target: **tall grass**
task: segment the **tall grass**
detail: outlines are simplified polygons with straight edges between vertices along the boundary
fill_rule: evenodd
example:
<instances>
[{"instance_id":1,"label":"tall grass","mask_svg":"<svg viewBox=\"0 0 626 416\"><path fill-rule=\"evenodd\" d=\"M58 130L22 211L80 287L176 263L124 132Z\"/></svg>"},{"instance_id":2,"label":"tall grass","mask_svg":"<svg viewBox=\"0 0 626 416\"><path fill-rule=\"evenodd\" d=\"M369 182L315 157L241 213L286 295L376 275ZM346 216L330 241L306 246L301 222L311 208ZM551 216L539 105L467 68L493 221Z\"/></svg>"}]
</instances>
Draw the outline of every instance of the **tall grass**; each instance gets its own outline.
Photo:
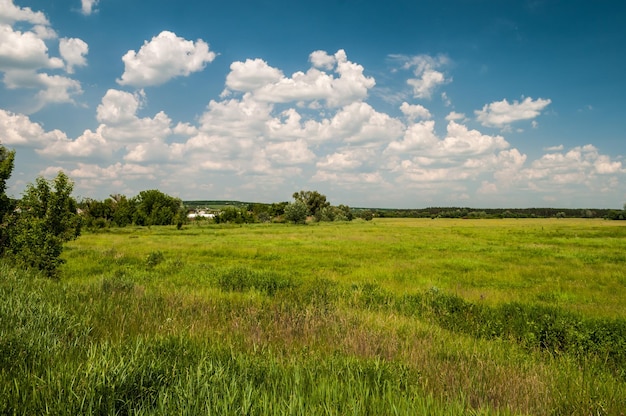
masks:
<instances>
[{"instance_id":1,"label":"tall grass","mask_svg":"<svg viewBox=\"0 0 626 416\"><path fill-rule=\"evenodd\" d=\"M601 221L391 221L314 226L260 225L237 227L191 226L179 231L169 227L133 228L86 235L68 245L61 279L54 281L0 264L0 414L574 414L619 414L626 408L625 321L623 304L609 311L604 303L619 305L624 295L614 289L624 284L621 256L626 245L624 227Z\"/></svg>"}]
</instances>

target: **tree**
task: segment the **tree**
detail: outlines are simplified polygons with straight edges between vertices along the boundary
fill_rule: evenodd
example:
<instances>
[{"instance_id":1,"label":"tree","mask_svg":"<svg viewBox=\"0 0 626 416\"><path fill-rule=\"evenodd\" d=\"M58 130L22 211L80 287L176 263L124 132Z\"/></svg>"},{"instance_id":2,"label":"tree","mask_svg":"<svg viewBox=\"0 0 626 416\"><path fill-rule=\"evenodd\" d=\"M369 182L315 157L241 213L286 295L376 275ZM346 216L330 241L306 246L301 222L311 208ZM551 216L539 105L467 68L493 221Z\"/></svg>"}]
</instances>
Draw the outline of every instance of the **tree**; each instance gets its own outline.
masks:
<instances>
[{"instance_id":1,"label":"tree","mask_svg":"<svg viewBox=\"0 0 626 416\"><path fill-rule=\"evenodd\" d=\"M0 145L0 255L2 255L10 242L8 242L7 225L4 218L13 211L14 205L11 199L6 194L6 182L11 176L14 165L14 160L15 152L7 150L4 146Z\"/></svg>"},{"instance_id":2,"label":"tree","mask_svg":"<svg viewBox=\"0 0 626 416\"><path fill-rule=\"evenodd\" d=\"M321 211L323 208L330 207L330 203L327 200L325 195L321 194L317 191L301 191L293 193L293 198L302 202L306 205L307 209L307 214L315 217L319 222L321 214Z\"/></svg>"},{"instance_id":3,"label":"tree","mask_svg":"<svg viewBox=\"0 0 626 416\"><path fill-rule=\"evenodd\" d=\"M71 196L73 188L73 182L61 171L54 180L48 181L41 177L37 178L34 184L28 185L22 199L17 204L18 209L9 216L8 238L10 255L18 263L26 267L39 269L49 276L56 276L58 267L63 261L60 257L64 243L80 236L81 220L77 213L77 203Z\"/></svg>"},{"instance_id":4,"label":"tree","mask_svg":"<svg viewBox=\"0 0 626 416\"><path fill-rule=\"evenodd\" d=\"M371 221L372 220L374 216L372 211L370 210L365 210L360 213L360 217L365 220L367 221Z\"/></svg>"},{"instance_id":5,"label":"tree","mask_svg":"<svg viewBox=\"0 0 626 416\"><path fill-rule=\"evenodd\" d=\"M133 223L133 220L135 216L136 208L136 199L128 199L125 195L115 194L110 196L111 200L114 201L114 209L113 216L112 220L114 224L120 227L124 227Z\"/></svg>"},{"instance_id":6,"label":"tree","mask_svg":"<svg viewBox=\"0 0 626 416\"><path fill-rule=\"evenodd\" d=\"M184 209L181 199L172 197L157 190L147 190L142 192L135 198L136 208L134 218L134 222L138 225L150 226L151 225L168 225L175 224L179 218L179 212Z\"/></svg>"},{"instance_id":7,"label":"tree","mask_svg":"<svg viewBox=\"0 0 626 416\"><path fill-rule=\"evenodd\" d=\"M302 200L296 200L292 203L287 204L284 210L284 215L286 220L290 221L296 224L305 224L308 211L307 206Z\"/></svg>"}]
</instances>

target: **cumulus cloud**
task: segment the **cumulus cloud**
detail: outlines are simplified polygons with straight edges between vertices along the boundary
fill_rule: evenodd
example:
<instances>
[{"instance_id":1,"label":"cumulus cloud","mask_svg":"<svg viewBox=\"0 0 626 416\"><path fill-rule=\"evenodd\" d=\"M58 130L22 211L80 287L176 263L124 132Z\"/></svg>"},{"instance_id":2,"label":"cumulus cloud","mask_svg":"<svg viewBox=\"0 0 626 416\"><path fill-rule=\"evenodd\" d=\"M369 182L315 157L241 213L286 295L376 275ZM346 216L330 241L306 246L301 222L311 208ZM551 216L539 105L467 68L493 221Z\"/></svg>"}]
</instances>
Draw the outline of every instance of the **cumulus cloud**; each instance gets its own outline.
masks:
<instances>
[{"instance_id":1,"label":"cumulus cloud","mask_svg":"<svg viewBox=\"0 0 626 416\"><path fill-rule=\"evenodd\" d=\"M420 105L411 105L405 102L403 102L400 108L401 112L411 121L418 119L430 119L432 116L428 109Z\"/></svg>"},{"instance_id":2,"label":"cumulus cloud","mask_svg":"<svg viewBox=\"0 0 626 416\"><path fill-rule=\"evenodd\" d=\"M475 112L477 119L483 126L492 127L497 127L502 128L514 122L524 120L530 120L538 117L545 108L551 103L551 99L544 99L540 98L534 101L531 97L527 97L521 102L516 100L510 103L505 99L485 105L481 110L476 110Z\"/></svg>"},{"instance_id":3,"label":"cumulus cloud","mask_svg":"<svg viewBox=\"0 0 626 416\"><path fill-rule=\"evenodd\" d=\"M95 7L99 4L99 0L81 0L81 13L84 15L90 15L96 11Z\"/></svg>"},{"instance_id":4,"label":"cumulus cloud","mask_svg":"<svg viewBox=\"0 0 626 416\"><path fill-rule=\"evenodd\" d=\"M314 52L310 57L313 67L305 72L299 71L286 78L280 70L270 66L265 62L259 59L236 62L231 65L231 71L227 77L226 87L231 90L252 94L255 100L276 103L325 101L329 107L340 107L366 98L369 90L375 85L375 80L363 74L364 69L361 65L348 61L345 51L340 50L332 56L320 51ZM333 70L339 77L319 69L320 67L327 70Z\"/></svg>"},{"instance_id":5,"label":"cumulus cloud","mask_svg":"<svg viewBox=\"0 0 626 416\"><path fill-rule=\"evenodd\" d=\"M59 130L45 131L41 124L31 121L27 115L13 113L0 108L0 132L1 144L9 146L15 146L36 147L44 145L48 143L66 139L66 134Z\"/></svg>"},{"instance_id":6,"label":"cumulus cloud","mask_svg":"<svg viewBox=\"0 0 626 416\"><path fill-rule=\"evenodd\" d=\"M43 148L36 151L41 155L50 158L63 159L73 159L92 158L105 159L111 156L112 149L101 135L101 131L94 132L90 130L86 130L76 140L72 140L66 137L60 137L55 141L48 144Z\"/></svg>"},{"instance_id":7,"label":"cumulus cloud","mask_svg":"<svg viewBox=\"0 0 626 416\"><path fill-rule=\"evenodd\" d=\"M336 56L330 55L325 51L319 50L311 53L310 56L310 61L314 67L328 70L332 70L337 61Z\"/></svg>"},{"instance_id":8,"label":"cumulus cloud","mask_svg":"<svg viewBox=\"0 0 626 416\"><path fill-rule=\"evenodd\" d=\"M391 142L384 151L388 154L395 154L418 153L422 156L445 159L478 155L492 154L496 151L508 148L510 144L501 136L484 135L476 130L471 130L466 127L451 120L447 127L447 136L440 140L436 135L434 130L435 122L430 120L414 124L409 127L401 140Z\"/></svg>"},{"instance_id":9,"label":"cumulus cloud","mask_svg":"<svg viewBox=\"0 0 626 416\"><path fill-rule=\"evenodd\" d=\"M445 119L448 121L461 121L466 120L466 115L463 113L458 113L454 111L452 111L447 115Z\"/></svg>"},{"instance_id":10,"label":"cumulus cloud","mask_svg":"<svg viewBox=\"0 0 626 416\"><path fill-rule=\"evenodd\" d=\"M128 145L132 143L140 143L155 139L164 139L172 133L171 120L163 111L158 112L153 118L148 117L140 118L136 114L141 105L141 101L143 97L142 93L134 94L119 90L111 89L106 93L97 109L97 119L101 123L102 134L107 141L122 143Z\"/></svg>"},{"instance_id":11,"label":"cumulus cloud","mask_svg":"<svg viewBox=\"0 0 626 416\"><path fill-rule=\"evenodd\" d=\"M314 161L315 155L309 148L307 143L303 138L298 140L289 142L273 143L268 144L265 150L268 159L280 165L292 165L297 164L310 163Z\"/></svg>"},{"instance_id":12,"label":"cumulus cloud","mask_svg":"<svg viewBox=\"0 0 626 416\"><path fill-rule=\"evenodd\" d=\"M283 77L283 73L279 70L270 66L264 61L260 59L248 59L244 62L237 61L232 63L230 67L231 71L227 76L226 81L226 86L231 89L237 91L253 91L269 84L277 82Z\"/></svg>"},{"instance_id":13,"label":"cumulus cloud","mask_svg":"<svg viewBox=\"0 0 626 416\"><path fill-rule=\"evenodd\" d=\"M450 61L446 56L440 55L436 57L432 57L428 55L407 56L401 55L391 55L390 57L401 62L404 69L412 69L416 78L410 78L407 82L413 89L413 94L415 98L426 99L430 99L435 89L441 85L451 82L453 78L448 78L440 69L444 68L449 65Z\"/></svg>"},{"instance_id":14,"label":"cumulus cloud","mask_svg":"<svg viewBox=\"0 0 626 416\"><path fill-rule=\"evenodd\" d=\"M163 112L158 112L153 118L147 117L141 118L137 116L137 112L141 107L142 102L145 98L142 91L134 94L118 90L110 89L106 93L96 111L96 118L100 123L96 130L86 130L77 139L70 139L65 136L59 137L57 134L56 140L43 143L37 151L42 156L59 158L68 160L83 158L105 160L113 156L115 152L122 150L125 161L137 164L144 164L161 162L174 158L173 146L169 145L164 141L173 134L171 119ZM180 125L177 130L178 133L196 131L188 126Z\"/></svg>"},{"instance_id":15,"label":"cumulus cloud","mask_svg":"<svg viewBox=\"0 0 626 416\"><path fill-rule=\"evenodd\" d=\"M49 22L45 15L41 12L34 12L31 8L27 7L23 8L15 5L12 0L0 0L0 23L12 24L21 21L30 23L36 25L41 25L48 26Z\"/></svg>"},{"instance_id":16,"label":"cumulus cloud","mask_svg":"<svg viewBox=\"0 0 626 416\"><path fill-rule=\"evenodd\" d=\"M4 71L13 70L32 70L42 68L60 68L64 65L59 58L52 58L48 56L48 48L42 38L35 33L30 31L23 32L13 30L12 26L4 25L0 25L0 70Z\"/></svg>"},{"instance_id":17,"label":"cumulus cloud","mask_svg":"<svg viewBox=\"0 0 626 416\"><path fill-rule=\"evenodd\" d=\"M150 42L146 41L139 51L130 50L122 57L125 67L125 71L117 82L121 85L127 85L135 87L142 87L160 85L178 76L187 76L194 72L202 71L206 64L212 62L217 55L209 49L209 45L200 39L195 42L184 39L169 31L164 31L152 38Z\"/></svg>"},{"instance_id":18,"label":"cumulus cloud","mask_svg":"<svg viewBox=\"0 0 626 416\"><path fill-rule=\"evenodd\" d=\"M84 56L87 52L87 44L79 39L61 39L59 44L60 52L65 61L58 57L50 56L46 40L57 38L56 32L50 27L49 22L44 14L40 12L34 12L29 8L22 8L15 6L11 0L0 0L0 69L4 74L2 80L7 89L35 89L40 90L33 95L33 103L29 104L29 113L36 112L46 105L52 103L75 103L74 97L82 93L81 84L76 80L59 75L49 73L46 71L65 68L68 73L73 73L73 67L87 64ZM21 21L33 26L28 30L16 30L12 25L20 22L20 27L25 26Z\"/></svg>"},{"instance_id":19,"label":"cumulus cloud","mask_svg":"<svg viewBox=\"0 0 626 416\"><path fill-rule=\"evenodd\" d=\"M37 74L36 78L39 84L42 89L37 94L38 102L40 108L49 103L73 103L75 102L73 98L74 95L82 94L83 91L79 82L70 78L56 75L50 75L43 73L45 74Z\"/></svg>"},{"instance_id":20,"label":"cumulus cloud","mask_svg":"<svg viewBox=\"0 0 626 416\"><path fill-rule=\"evenodd\" d=\"M62 57L66 64L66 72L71 75L74 71L74 67L79 66L84 66L87 64L85 56L88 52L88 47L87 43L80 39L76 38L61 38L59 44L59 50Z\"/></svg>"}]
</instances>

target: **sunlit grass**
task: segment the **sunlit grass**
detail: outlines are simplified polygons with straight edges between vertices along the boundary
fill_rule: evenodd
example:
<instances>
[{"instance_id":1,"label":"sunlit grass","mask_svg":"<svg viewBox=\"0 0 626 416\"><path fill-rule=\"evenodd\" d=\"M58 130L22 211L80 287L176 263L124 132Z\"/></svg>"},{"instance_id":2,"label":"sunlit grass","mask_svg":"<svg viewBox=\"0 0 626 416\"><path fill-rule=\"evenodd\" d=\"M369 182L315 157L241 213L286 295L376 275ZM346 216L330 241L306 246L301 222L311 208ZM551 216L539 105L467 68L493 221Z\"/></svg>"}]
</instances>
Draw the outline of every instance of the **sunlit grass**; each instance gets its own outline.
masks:
<instances>
[{"instance_id":1,"label":"sunlit grass","mask_svg":"<svg viewBox=\"0 0 626 416\"><path fill-rule=\"evenodd\" d=\"M252 269L267 269L283 275L306 279L326 278L342 283L373 282L399 293L411 292L437 287L472 300L490 303L532 300L600 316L626 316L626 305L620 292L626 287L626 228L618 221L586 220L411 220L396 219L336 225L320 224L307 226L257 225L226 227L188 225L180 232L172 228L132 229L85 236L69 245L65 255L68 261L63 273L80 281L143 264L151 252L161 251L165 262L143 273L148 276L158 273L163 284L176 283L186 286L202 286L202 277L207 270L245 265Z\"/></svg>"},{"instance_id":2,"label":"sunlit grass","mask_svg":"<svg viewBox=\"0 0 626 416\"><path fill-rule=\"evenodd\" d=\"M67 245L60 281L50 280L0 265L0 414L512 414L555 415L619 414L626 406L626 326L625 277L626 227L618 221L574 220L376 220L341 224L214 226L130 228L87 234Z\"/></svg>"}]
</instances>

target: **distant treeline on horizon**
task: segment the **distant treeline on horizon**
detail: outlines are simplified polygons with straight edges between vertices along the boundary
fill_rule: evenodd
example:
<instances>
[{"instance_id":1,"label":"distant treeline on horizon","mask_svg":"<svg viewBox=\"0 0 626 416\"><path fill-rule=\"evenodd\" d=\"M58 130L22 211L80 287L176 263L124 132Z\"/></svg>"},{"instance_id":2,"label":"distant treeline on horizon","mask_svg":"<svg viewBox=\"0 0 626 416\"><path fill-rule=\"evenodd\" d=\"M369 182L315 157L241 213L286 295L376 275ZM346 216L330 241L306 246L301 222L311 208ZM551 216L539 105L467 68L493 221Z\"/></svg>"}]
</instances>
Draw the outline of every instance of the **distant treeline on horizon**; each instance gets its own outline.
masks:
<instances>
[{"instance_id":1,"label":"distant treeline on horizon","mask_svg":"<svg viewBox=\"0 0 626 416\"><path fill-rule=\"evenodd\" d=\"M619 219L620 215L624 216L624 211L620 210L603 208L499 208L440 207L417 208L413 209L356 207L350 207L355 212L370 210L375 217L384 218L554 218L600 218ZM250 209L254 205L272 205L268 203L247 202L230 200L192 200L182 202L189 209L212 208L216 209L229 206Z\"/></svg>"}]
</instances>

